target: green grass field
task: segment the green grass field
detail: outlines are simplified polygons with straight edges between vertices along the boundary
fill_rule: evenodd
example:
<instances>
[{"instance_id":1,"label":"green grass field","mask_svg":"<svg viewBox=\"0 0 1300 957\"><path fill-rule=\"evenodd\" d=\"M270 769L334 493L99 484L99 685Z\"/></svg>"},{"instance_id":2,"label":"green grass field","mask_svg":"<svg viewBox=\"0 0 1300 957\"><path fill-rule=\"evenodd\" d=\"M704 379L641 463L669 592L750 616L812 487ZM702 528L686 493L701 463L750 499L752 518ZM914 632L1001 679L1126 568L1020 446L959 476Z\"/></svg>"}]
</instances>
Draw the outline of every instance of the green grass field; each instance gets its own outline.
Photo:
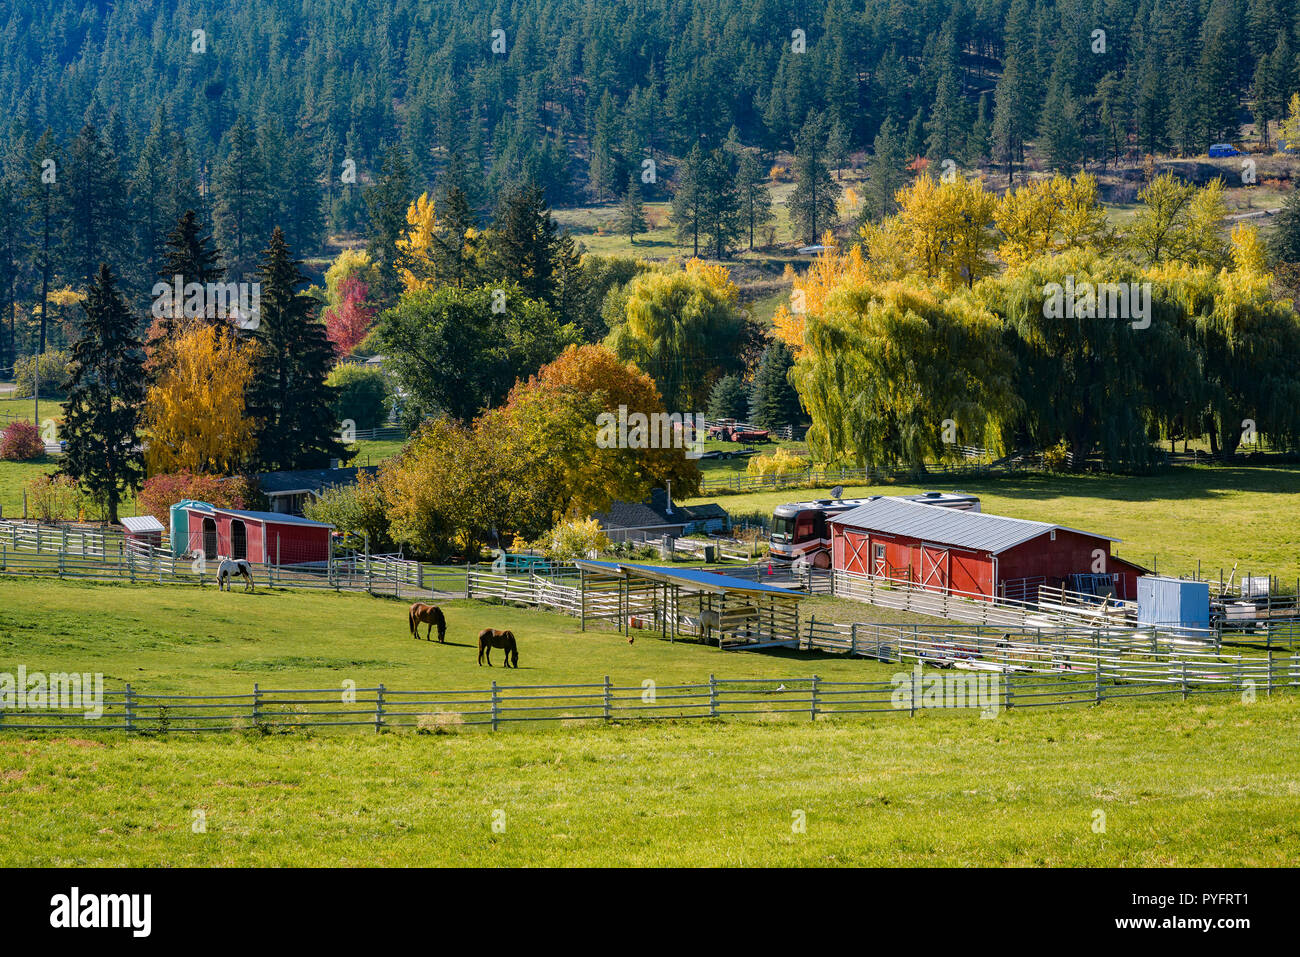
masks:
<instances>
[{"instance_id":1,"label":"green grass field","mask_svg":"<svg viewBox=\"0 0 1300 957\"><path fill-rule=\"evenodd\" d=\"M1281 693L1246 705L1233 698L1112 700L1099 707L1014 710L985 721L974 710L819 720L772 714L718 721L513 726L498 733L449 725L428 733L346 730L263 735L237 732L133 738L118 733L0 734L0 865L819 865L1286 865L1300 857L1299 696ZM642 633L633 645L608 628L581 633L571 617L461 600L447 602L448 644L411 640L404 603L361 595L261 590L252 595L191 588L0 579L0 669L104 671L107 685L155 693L247 692L251 688L330 688L347 679L397 690L483 688L491 680L533 685L599 681L604 674L626 688L649 678L662 685L720 677L886 680L899 666L818 654L729 653ZM515 630L522 649L518 673L478 667L470 636L486 624ZM191 830L196 809L206 814L206 833ZM1105 813L1105 833L1094 831L1098 811Z\"/></svg>"},{"instance_id":2,"label":"green grass field","mask_svg":"<svg viewBox=\"0 0 1300 957\"><path fill-rule=\"evenodd\" d=\"M1061 524L1120 538L1115 554L1166 574L1195 573L1199 559L1203 575L1227 573L1237 561L1238 573L1275 574L1289 591L1300 576L1300 551L1296 546L1295 517L1300 510L1300 468L1244 466L1178 466L1152 476L1057 476L1033 473L1009 477L966 477L956 480L937 477L917 485L889 484L847 487L844 497L957 489L979 495L985 512ZM785 491L730 495L716 494L683 502L718 501L734 516L760 514L770 517L775 504L820 497L816 490L794 489Z\"/></svg>"},{"instance_id":3,"label":"green grass field","mask_svg":"<svg viewBox=\"0 0 1300 957\"><path fill-rule=\"evenodd\" d=\"M1175 866L1293 866L1300 857L1300 791L1296 786L1300 701L1278 696L1251 704L1139 705L1009 714L983 721L972 713L929 713L915 719L745 725L717 723L598 727L541 732L252 736L241 734L146 739L0 736L0 866L468 865ZM194 833L195 810L204 812L206 832Z\"/></svg>"}]
</instances>

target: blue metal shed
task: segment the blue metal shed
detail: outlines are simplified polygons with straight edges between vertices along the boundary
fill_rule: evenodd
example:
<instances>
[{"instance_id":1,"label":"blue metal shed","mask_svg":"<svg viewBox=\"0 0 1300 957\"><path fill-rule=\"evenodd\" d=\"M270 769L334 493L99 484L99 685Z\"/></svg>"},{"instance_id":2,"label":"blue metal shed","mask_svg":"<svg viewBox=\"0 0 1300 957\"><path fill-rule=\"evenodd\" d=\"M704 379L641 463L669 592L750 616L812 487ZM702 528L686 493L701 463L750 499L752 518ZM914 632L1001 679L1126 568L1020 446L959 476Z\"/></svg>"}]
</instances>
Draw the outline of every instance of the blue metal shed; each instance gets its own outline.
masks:
<instances>
[{"instance_id":1,"label":"blue metal shed","mask_svg":"<svg viewBox=\"0 0 1300 957\"><path fill-rule=\"evenodd\" d=\"M1209 583L1205 582L1149 575L1138 578L1138 623L1143 624L1170 627L1205 629L1210 628L1209 607Z\"/></svg>"}]
</instances>

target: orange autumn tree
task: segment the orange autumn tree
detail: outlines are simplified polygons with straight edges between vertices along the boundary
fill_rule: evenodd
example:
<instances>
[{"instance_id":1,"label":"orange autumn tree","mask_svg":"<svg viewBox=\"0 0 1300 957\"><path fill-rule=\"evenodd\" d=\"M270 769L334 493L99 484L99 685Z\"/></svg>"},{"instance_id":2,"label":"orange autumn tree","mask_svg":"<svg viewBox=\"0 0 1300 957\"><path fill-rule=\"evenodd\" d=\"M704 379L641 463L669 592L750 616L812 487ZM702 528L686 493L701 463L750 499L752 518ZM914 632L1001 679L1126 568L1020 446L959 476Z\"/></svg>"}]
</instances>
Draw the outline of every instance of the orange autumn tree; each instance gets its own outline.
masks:
<instances>
[{"instance_id":1,"label":"orange autumn tree","mask_svg":"<svg viewBox=\"0 0 1300 957\"><path fill-rule=\"evenodd\" d=\"M819 254L803 275L796 276L787 266L787 278L792 279L792 290L789 304L779 306L773 318L775 337L786 343L797 359L804 346L804 337L807 315L820 314L824 311L828 296L842 284L861 282L875 278L875 272L865 257L860 246L854 246L842 255L837 247L833 235L828 232L822 240L827 249Z\"/></svg>"},{"instance_id":2,"label":"orange autumn tree","mask_svg":"<svg viewBox=\"0 0 1300 957\"><path fill-rule=\"evenodd\" d=\"M253 421L245 413L245 393L253 374L248 348L239 346L230 330L213 326L200 326L182 334L169 349L169 361L147 393L144 412L145 454L150 475L184 470L196 473L227 474L245 464L253 449Z\"/></svg>"},{"instance_id":3,"label":"orange autumn tree","mask_svg":"<svg viewBox=\"0 0 1300 957\"><path fill-rule=\"evenodd\" d=\"M673 430L654 380L632 363L620 361L610 349L597 345L571 346L528 381L516 384L505 406L497 412L500 427L522 461L532 461L531 469L549 488L544 492L533 490L552 506L555 518L585 515L608 508L613 500L642 501L655 486L672 480L674 494L687 495L698 490L700 477L695 461L686 457L688 441ZM618 422L639 412L652 422L668 426L669 441L665 442L664 428L650 443L661 447L624 448L622 444L639 445L629 428L623 430L632 441L625 443L607 441L619 432Z\"/></svg>"}]
</instances>

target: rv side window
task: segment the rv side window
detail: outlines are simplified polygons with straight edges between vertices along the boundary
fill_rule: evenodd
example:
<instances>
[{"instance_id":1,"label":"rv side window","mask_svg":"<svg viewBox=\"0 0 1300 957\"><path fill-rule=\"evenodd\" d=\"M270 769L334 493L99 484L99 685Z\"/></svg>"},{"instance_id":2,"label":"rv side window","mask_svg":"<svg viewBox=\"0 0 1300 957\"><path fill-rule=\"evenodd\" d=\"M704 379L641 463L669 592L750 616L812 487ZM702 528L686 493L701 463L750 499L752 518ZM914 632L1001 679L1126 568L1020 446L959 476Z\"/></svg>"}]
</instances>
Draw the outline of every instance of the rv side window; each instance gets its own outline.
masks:
<instances>
[{"instance_id":1,"label":"rv side window","mask_svg":"<svg viewBox=\"0 0 1300 957\"><path fill-rule=\"evenodd\" d=\"M814 537L815 533L815 525L813 517L801 515L797 519L795 527L795 541L797 542L806 540Z\"/></svg>"}]
</instances>

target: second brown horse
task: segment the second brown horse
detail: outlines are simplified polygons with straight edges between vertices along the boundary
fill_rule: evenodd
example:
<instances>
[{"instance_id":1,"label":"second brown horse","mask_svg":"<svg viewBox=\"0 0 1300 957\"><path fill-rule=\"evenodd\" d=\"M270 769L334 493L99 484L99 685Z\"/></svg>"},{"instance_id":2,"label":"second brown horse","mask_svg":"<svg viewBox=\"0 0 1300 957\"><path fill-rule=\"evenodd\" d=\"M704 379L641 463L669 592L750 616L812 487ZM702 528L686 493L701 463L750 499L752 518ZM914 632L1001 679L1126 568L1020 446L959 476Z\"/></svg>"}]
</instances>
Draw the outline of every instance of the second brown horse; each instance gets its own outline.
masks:
<instances>
[{"instance_id":1,"label":"second brown horse","mask_svg":"<svg viewBox=\"0 0 1300 957\"><path fill-rule=\"evenodd\" d=\"M478 640L478 662L481 667L486 654L487 663L491 668L490 652L491 648L500 648L504 650L505 655L505 667L518 667L518 657L517 644L513 634L510 630L503 631L491 629L483 629L480 633Z\"/></svg>"}]
</instances>

